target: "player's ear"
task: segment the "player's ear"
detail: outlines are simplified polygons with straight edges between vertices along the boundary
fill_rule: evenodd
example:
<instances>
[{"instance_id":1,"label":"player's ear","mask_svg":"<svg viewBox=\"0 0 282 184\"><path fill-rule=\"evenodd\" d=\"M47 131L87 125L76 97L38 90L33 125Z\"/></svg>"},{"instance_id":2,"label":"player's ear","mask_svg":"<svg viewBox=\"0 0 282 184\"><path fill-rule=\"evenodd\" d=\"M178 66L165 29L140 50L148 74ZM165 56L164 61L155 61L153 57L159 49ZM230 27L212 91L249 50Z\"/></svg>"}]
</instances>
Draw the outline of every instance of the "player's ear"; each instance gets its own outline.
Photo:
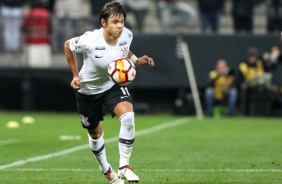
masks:
<instances>
[{"instance_id":1,"label":"player's ear","mask_svg":"<svg viewBox=\"0 0 282 184\"><path fill-rule=\"evenodd\" d=\"M106 21L103 17L101 20L101 23L102 27L106 27L107 22Z\"/></svg>"}]
</instances>

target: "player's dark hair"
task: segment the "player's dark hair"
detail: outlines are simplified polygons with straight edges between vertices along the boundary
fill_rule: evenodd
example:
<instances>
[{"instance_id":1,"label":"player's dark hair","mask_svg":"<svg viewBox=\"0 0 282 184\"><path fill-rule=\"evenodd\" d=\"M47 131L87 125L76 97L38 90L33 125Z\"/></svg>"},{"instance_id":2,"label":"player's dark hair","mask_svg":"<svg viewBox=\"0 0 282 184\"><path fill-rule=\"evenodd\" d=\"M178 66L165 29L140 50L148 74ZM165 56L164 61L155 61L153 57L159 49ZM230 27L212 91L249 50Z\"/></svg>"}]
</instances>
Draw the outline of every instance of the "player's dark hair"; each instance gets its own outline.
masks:
<instances>
[{"instance_id":1,"label":"player's dark hair","mask_svg":"<svg viewBox=\"0 0 282 184\"><path fill-rule=\"evenodd\" d=\"M111 2L106 3L100 12L99 21L101 25L101 20L104 19L107 21L110 16L118 16L122 15L124 16L124 20L126 20L126 13L125 9L120 3L115 1L111 1Z\"/></svg>"}]
</instances>

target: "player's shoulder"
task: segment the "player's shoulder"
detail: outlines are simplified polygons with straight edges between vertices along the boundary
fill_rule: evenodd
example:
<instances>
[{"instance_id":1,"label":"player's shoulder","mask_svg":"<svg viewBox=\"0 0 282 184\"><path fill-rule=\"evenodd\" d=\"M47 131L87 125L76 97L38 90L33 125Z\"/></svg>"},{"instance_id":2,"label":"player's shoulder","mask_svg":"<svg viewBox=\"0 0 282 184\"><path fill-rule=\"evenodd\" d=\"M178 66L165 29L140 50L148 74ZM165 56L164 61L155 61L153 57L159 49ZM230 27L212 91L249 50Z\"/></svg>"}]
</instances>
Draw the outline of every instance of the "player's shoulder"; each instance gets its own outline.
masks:
<instances>
[{"instance_id":1,"label":"player's shoulder","mask_svg":"<svg viewBox=\"0 0 282 184\"><path fill-rule=\"evenodd\" d=\"M127 34L131 34L132 35L133 34L132 31L125 27L124 28L123 32Z\"/></svg>"},{"instance_id":2,"label":"player's shoulder","mask_svg":"<svg viewBox=\"0 0 282 184\"><path fill-rule=\"evenodd\" d=\"M78 43L78 44L83 45L85 45L85 47L92 47L90 46L94 44L92 43L96 43L98 39L102 37L102 31L99 29L91 31L87 31L79 37L77 37Z\"/></svg>"},{"instance_id":3,"label":"player's shoulder","mask_svg":"<svg viewBox=\"0 0 282 184\"><path fill-rule=\"evenodd\" d=\"M122 32L123 37L130 39L134 38L133 37L133 35L132 30L131 32L128 28L124 27L123 34Z\"/></svg>"},{"instance_id":4,"label":"player's shoulder","mask_svg":"<svg viewBox=\"0 0 282 184\"><path fill-rule=\"evenodd\" d=\"M94 40L102 36L103 34L101 33L103 33L102 29L96 29L92 31L89 31L85 32L82 36L86 38L88 40Z\"/></svg>"}]
</instances>

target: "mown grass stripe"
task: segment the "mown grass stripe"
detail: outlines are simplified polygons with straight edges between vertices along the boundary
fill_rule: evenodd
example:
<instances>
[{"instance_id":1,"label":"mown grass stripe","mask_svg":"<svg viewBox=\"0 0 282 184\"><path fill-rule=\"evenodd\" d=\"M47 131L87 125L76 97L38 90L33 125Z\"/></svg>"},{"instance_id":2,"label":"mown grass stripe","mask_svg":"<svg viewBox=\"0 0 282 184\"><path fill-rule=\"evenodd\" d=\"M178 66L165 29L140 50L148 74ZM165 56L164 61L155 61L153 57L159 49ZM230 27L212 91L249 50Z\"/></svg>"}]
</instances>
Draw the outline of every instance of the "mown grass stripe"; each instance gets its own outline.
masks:
<instances>
[{"instance_id":1,"label":"mown grass stripe","mask_svg":"<svg viewBox=\"0 0 282 184\"><path fill-rule=\"evenodd\" d=\"M18 140L14 140L13 139L9 140L6 140L0 141L0 146L11 144L18 142Z\"/></svg>"},{"instance_id":2,"label":"mown grass stripe","mask_svg":"<svg viewBox=\"0 0 282 184\"><path fill-rule=\"evenodd\" d=\"M139 171L148 172L219 172L238 173L257 173L270 172L274 172L278 173L282 172L282 169L139 169ZM5 169L5 171L13 171L32 172L44 172L48 171L53 172L63 172L67 171L76 172L87 172L98 171L98 169L89 169L73 168L75 169L67 168L52 168L48 169L44 168L16 168L14 169Z\"/></svg>"},{"instance_id":3,"label":"mown grass stripe","mask_svg":"<svg viewBox=\"0 0 282 184\"><path fill-rule=\"evenodd\" d=\"M85 145L82 145L74 147L57 152L39 156L28 158L23 160L19 160L8 164L2 165L0 165L0 170L19 166L24 165L31 162L35 162L52 158L66 155L85 149L89 147L88 144L83 144ZM154 132L160 131L164 129L170 128L175 126L179 126L181 125L189 122L189 119L187 118L182 118L169 122L163 123L160 125L155 126L153 127L138 131L136 131L136 136L141 136L153 133ZM105 139L105 143L109 143L116 142L118 139L118 137L113 137L111 138Z\"/></svg>"}]
</instances>

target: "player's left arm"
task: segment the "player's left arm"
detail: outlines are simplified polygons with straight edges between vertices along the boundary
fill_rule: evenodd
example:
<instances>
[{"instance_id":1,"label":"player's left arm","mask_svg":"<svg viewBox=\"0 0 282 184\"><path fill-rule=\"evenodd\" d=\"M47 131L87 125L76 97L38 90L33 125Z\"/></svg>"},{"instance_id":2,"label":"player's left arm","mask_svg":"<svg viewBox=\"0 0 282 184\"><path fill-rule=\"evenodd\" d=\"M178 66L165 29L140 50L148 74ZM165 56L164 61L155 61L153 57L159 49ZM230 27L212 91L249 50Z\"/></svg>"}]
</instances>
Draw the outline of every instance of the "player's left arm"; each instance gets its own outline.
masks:
<instances>
[{"instance_id":1,"label":"player's left arm","mask_svg":"<svg viewBox=\"0 0 282 184\"><path fill-rule=\"evenodd\" d=\"M154 62L153 58L149 57L150 56L145 55L139 58L132 53L134 52L129 51L128 56L127 54L127 58L133 62L135 64L141 66L139 65L143 65L154 66Z\"/></svg>"}]
</instances>

